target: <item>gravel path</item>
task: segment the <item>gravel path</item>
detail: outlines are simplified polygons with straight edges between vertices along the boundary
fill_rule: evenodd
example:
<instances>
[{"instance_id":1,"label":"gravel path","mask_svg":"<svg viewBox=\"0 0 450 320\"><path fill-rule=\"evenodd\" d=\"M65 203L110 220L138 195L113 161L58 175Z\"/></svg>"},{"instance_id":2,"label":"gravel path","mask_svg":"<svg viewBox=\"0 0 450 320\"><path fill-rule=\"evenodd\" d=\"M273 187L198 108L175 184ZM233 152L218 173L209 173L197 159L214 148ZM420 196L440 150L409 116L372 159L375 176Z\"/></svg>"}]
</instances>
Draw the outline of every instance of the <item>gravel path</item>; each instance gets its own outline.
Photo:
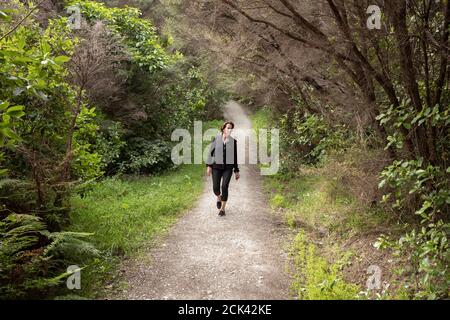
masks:
<instances>
[{"instance_id":1,"label":"gravel path","mask_svg":"<svg viewBox=\"0 0 450 320\"><path fill-rule=\"evenodd\" d=\"M276 299L288 299L289 276L285 273L286 253L282 250L285 231L282 223L269 214L267 200L261 189L261 178L258 167L251 165L240 165L241 179L237 182L233 176L229 191L230 195L225 217L219 217L212 188L211 177L205 176L205 189L195 207L184 215L171 229L155 248L148 253L148 259L139 258L128 262L122 268L124 272L123 276L129 288L109 299L243 299L255 300ZM250 128L251 123L241 106L234 102L229 102L225 109L225 118L234 121L237 128Z\"/></svg>"}]
</instances>

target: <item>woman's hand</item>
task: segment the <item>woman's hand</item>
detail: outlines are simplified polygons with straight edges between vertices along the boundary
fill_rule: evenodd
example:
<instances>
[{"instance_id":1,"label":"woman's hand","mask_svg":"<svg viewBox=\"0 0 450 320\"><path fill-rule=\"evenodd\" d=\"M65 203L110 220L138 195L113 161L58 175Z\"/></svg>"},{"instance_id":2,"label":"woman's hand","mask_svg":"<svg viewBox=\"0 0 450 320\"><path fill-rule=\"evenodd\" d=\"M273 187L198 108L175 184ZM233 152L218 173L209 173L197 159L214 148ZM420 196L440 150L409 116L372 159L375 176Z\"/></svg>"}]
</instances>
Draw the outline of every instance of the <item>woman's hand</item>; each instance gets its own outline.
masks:
<instances>
[{"instance_id":1,"label":"woman's hand","mask_svg":"<svg viewBox=\"0 0 450 320\"><path fill-rule=\"evenodd\" d=\"M239 180L240 178L240 173L238 172L235 173L236 180Z\"/></svg>"},{"instance_id":2,"label":"woman's hand","mask_svg":"<svg viewBox=\"0 0 450 320\"><path fill-rule=\"evenodd\" d=\"M211 176L212 172L212 169L209 165L207 168L207 175L210 176Z\"/></svg>"}]
</instances>

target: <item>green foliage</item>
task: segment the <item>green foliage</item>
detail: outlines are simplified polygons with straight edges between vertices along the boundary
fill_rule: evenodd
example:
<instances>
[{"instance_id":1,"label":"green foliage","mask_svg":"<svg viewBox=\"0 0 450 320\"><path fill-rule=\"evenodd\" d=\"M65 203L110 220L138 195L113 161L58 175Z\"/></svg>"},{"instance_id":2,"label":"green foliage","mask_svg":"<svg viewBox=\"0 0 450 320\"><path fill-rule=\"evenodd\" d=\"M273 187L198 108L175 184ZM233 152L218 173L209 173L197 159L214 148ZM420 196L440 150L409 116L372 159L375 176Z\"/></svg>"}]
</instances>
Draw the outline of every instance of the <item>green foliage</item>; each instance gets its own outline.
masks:
<instances>
[{"instance_id":1,"label":"green foliage","mask_svg":"<svg viewBox=\"0 0 450 320\"><path fill-rule=\"evenodd\" d=\"M202 76L197 72L199 70L181 61L145 82L141 83L141 87L147 85L158 83L164 84L156 91L158 99L154 103L148 102L145 105L145 110L150 114L154 114L154 118L151 123L153 130L160 130L159 132L155 132L158 136L169 137L174 129L179 128L187 128L192 126L194 120L203 118L205 111L208 91L207 86ZM164 124L164 128L160 128L156 125ZM167 79L172 79L168 83Z\"/></svg>"},{"instance_id":2,"label":"green foliage","mask_svg":"<svg viewBox=\"0 0 450 320\"><path fill-rule=\"evenodd\" d=\"M442 165L449 156L448 133L441 135L441 139L436 141L436 147L440 158L431 163L422 157L412 160L397 160L385 168L381 174L380 188L388 188L383 200L391 205L396 211L414 211L420 223L413 223L408 232L399 239L395 241L386 236L381 237L376 245L381 248L393 248L398 255L406 256L411 263L414 270L412 276L416 281L410 287L415 297L431 299L448 297L448 289L450 282L449 266L450 262L450 249L448 243L450 232L450 225L448 221L448 210L450 202L449 172ZM438 133L441 128L449 127L450 118L448 109L441 110L438 105L432 107L424 107L419 113L412 108L410 99L402 102L400 109L391 107L378 117L382 125L392 124L397 128L419 130L427 125ZM388 138L390 142L388 146L396 145L400 150L403 146L404 136L395 131L394 134Z\"/></svg>"},{"instance_id":3,"label":"green foliage","mask_svg":"<svg viewBox=\"0 0 450 320\"><path fill-rule=\"evenodd\" d=\"M95 108L89 109L83 106L76 120L78 129L74 135L74 161L72 167L73 172L75 177L85 180L93 179L103 175L102 166L103 168L102 158L101 154L95 152L95 142L97 136L98 126L95 122Z\"/></svg>"},{"instance_id":4,"label":"green foliage","mask_svg":"<svg viewBox=\"0 0 450 320\"><path fill-rule=\"evenodd\" d=\"M400 257L406 257L410 262L413 268L410 281L408 293L417 299L442 299L448 297L448 290L450 283L449 271L450 251L448 243L448 237L450 233L450 224L444 222L440 220L436 223L431 223L422 227L418 230L414 229L395 241L386 236L380 237L375 246L382 249L388 248L393 249L396 255Z\"/></svg>"},{"instance_id":5,"label":"green foliage","mask_svg":"<svg viewBox=\"0 0 450 320\"><path fill-rule=\"evenodd\" d=\"M126 143L123 139L124 133L121 123L105 119L103 114L98 114L95 107L89 109L84 105L76 120L77 129L74 134L74 151L74 160L72 166L73 177L77 178L81 181L86 181L98 178L103 176L107 170L117 170L113 168L119 164L121 153ZM125 164L121 163L122 167Z\"/></svg>"},{"instance_id":6,"label":"green foliage","mask_svg":"<svg viewBox=\"0 0 450 320\"><path fill-rule=\"evenodd\" d=\"M123 139L124 133L123 127L121 123L109 120L101 119L97 115L97 120L99 123L99 129L97 132L95 146L97 152L101 155L102 159L102 169L106 171L104 172L108 175L115 170L114 166L116 166L119 161L121 152L126 143Z\"/></svg>"},{"instance_id":7,"label":"green foliage","mask_svg":"<svg viewBox=\"0 0 450 320\"><path fill-rule=\"evenodd\" d=\"M175 219L177 214L193 204L192 199L202 191L202 182L201 177L203 173L204 167L200 165L195 166L187 165L160 175L137 178L109 178L97 183L94 188L86 193L81 197L75 194L72 199L73 209L71 214L73 223L70 229L75 232L86 231L94 233L94 242L99 249L121 253L131 254L136 251L155 234L165 230Z\"/></svg>"},{"instance_id":8,"label":"green foliage","mask_svg":"<svg viewBox=\"0 0 450 320\"><path fill-rule=\"evenodd\" d=\"M169 53L166 47L170 42L164 41L157 33L155 28L149 20L141 18L140 10L131 7L119 8L111 8L95 1L69 1L70 5L80 5L82 16L90 25L102 20L118 38L130 59L117 65L119 74L126 77L124 88L128 94L123 100L112 105L98 105L98 109L104 114L106 119L120 124L123 129L121 140L125 143L115 143L114 157L106 156L111 161L98 171L99 160L92 151L80 150L80 163L91 173L78 173L87 177L94 177L96 172L104 171L108 174L123 173L153 173L171 167L170 162L171 144L162 141L169 141L174 129L191 127L194 121L216 115L218 107L223 103L225 93L209 85L199 68L193 66L180 52ZM91 142L86 148L92 150L96 149L99 155L103 155L108 149L101 146L107 142L101 139L97 143Z\"/></svg>"},{"instance_id":9,"label":"green foliage","mask_svg":"<svg viewBox=\"0 0 450 320\"><path fill-rule=\"evenodd\" d=\"M136 174L143 173L156 173L174 166L171 160L171 156L172 144L161 140L149 141L143 138L134 138L129 140L126 150L127 159L122 162L119 171L121 173L132 173Z\"/></svg>"},{"instance_id":10,"label":"green foliage","mask_svg":"<svg viewBox=\"0 0 450 320\"><path fill-rule=\"evenodd\" d=\"M350 300L359 299L358 293L360 292L360 288L356 285L345 282L340 273L344 261L340 261L332 264L328 263L325 259L319 256L315 245L309 242L306 236L303 232L299 232L295 238L291 248L290 256L292 257L294 268L294 281L291 288L300 300Z\"/></svg>"},{"instance_id":11,"label":"green foliage","mask_svg":"<svg viewBox=\"0 0 450 320\"><path fill-rule=\"evenodd\" d=\"M35 184L35 190L26 190L37 195L33 203L46 213L41 215L47 217L58 215L50 212L62 204L62 195L65 191L62 185L56 187L54 183L59 177L60 164L65 156L65 149L69 133L69 122L67 116L71 111L74 104L75 90L66 81L68 71L65 64L72 54L77 41L71 37L70 31L65 19L54 19L48 21L48 25L44 30L32 20L27 21L27 26L20 26L14 33L0 41L0 99L2 105L23 106L19 108L15 107L11 115L4 114L3 119L12 121L11 117L15 116L14 123L9 129L14 132L14 139L17 143L4 146L0 151L4 153L3 162L8 170L8 176L28 181L32 179ZM10 200L15 196L11 193L6 196L10 210L20 209L21 205ZM27 211L14 211L18 213L28 213L34 209L29 205ZM55 222L59 219L52 219L51 226L57 228Z\"/></svg>"},{"instance_id":12,"label":"green foliage","mask_svg":"<svg viewBox=\"0 0 450 320\"><path fill-rule=\"evenodd\" d=\"M442 215L442 210L446 205L450 203L450 191L448 188L448 173L444 172L440 167L429 164L427 165L424 164L423 157L418 160L402 161L398 160L393 162L390 166L386 167L381 174L381 180L379 186L381 188L387 185L394 190L395 202L393 205L395 209L403 209L405 200L409 195L413 194L419 198L423 202L420 209L416 213L422 216L422 218L428 220L438 217ZM389 192L385 197L386 201L393 194Z\"/></svg>"},{"instance_id":13,"label":"green foliage","mask_svg":"<svg viewBox=\"0 0 450 320\"><path fill-rule=\"evenodd\" d=\"M411 262L414 269L414 275L418 284L415 288L415 297L433 299L447 297L450 280L449 266L450 262L450 248L448 242L450 231L450 224L446 215L450 201L450 187L448 183L448 172L444 172L440 167L429 164L425 165L422 158L418 160L404 161L396 161L385 169L381 174L382 179L379 187L389 186L392 192L386 194L384 198L386 202L392 197L392 206L397 210L404 210L406 201L411 194L416 198L419 205L415 213L421 219L419 227L412 225L412 230L408 232L397 241L393 241L386 237L381 237L376 246L383 248L387 247L394 248L398 254L406 255Z\"/></svg>"},{"instance_id":14,"label":"green foliage","mask_svg":"<svg viewBox=\"0 0 450 320\"><path fill-rule=\"evenodd\" d=\"M281 146L282 150L281 162L283 171L289 168L295 171L301 165L320 165L326 157L328 151L332 149L343 149L349 141L347 136L348 132L344 126L332 126L326 123L322 116L296 111L282 115L279 121L280 129L280 138L282 142Z\"/></svg>"},{"instance_id":15,"label":"green foliage","mask_svg":"<svg viewBox=\"0 0 450 320\"><path fill-rule=\"evenodd\" d=\"M91 23L97 21L103 21L107 23L111 31L115 32L119 36L123 38L126 45L132 56L133 60L139 68L145 67L148 71L153 72L164 68L172 61L177 59L178 55L170 57L166 52L156 32L155 28L149 20L139 18L141 14L140 10L132 7L118 8L107 8L104 4L93 1L69 1L69 4L78 6L81 10L82 17Z\"/></svg>"},{"instance_id":16,"label":"green foliage","mask_svg":"<svg viewBox=\"0 0 450 320\"><path fill-rule=\"evenodd\" d=\"M10 147L14 145L20 138L13 130L14 126L14 122L20 119L24 114L23 110L24 106L9 106L9 101L0 101L0 136L0 148L5 147ZM0 177L4 176L7 172L7 169L3 169L1 166L4 155L0 150Z\"/></svg>"},{"instance_id":17,"label":"green foliage","mask_svg":"<svg viewBox=\"0 0 450 320\"><path fill-rule=\"evenodd\" d=\"M388 141L386 148L394 147L401 150L404 146L404 141L405 139L404 132L409 132L406 130L416 130L420 128L424 128L427 123L430 127L439 128L444 128L450 126L450 112L448 108L441 110L439 105L432 107L424 107L420 112L416 112L409 98L405 98L398 107L390 106L376 118L382 126L385 126L393 129L391 134L387 137ZM444 139L437 141L437 145L440 152L442 152L441 157L443 159L448 159L448 141L445 140L445 134Z\"/></svg>"},{"instance_id":18,"label":"green foliage","mask_svg":"<svg viewBox=\"0 0 450 320\"><path fill-rule=\"evenodd\" d=\"M15 143L19 141L27 146L34 145L42 147L42 138L46 140L46 145L56 144L61 145L61 136L66 128L63 120L64 112L68 110L73 93L64 81L67 72L63 65L68 58L65 54L71 55L74 43L68 36L69 30L62 20L50 20L47 29L40 32L39 27L33 23L26 27L20 26L10 37L3 39L0 45L0 96L0 113L2 121L0 125L0 146L4 152L5 148L12 150ZM55 119L55 122L48 122L49 118ZM52 116L48 117L51 111ZM8 158L3 161L8 162Z\"/></svg>"},{"instance_id":19,"label":"green foliage","mask_svg":"<svg viewBox=\"0 0 450 320\"><path fill-rule=\"evenodd\" d=\"M284 196L280 194L275 194L270 200L270 204L272 208L281 208L286 206L286 201Z\"/></svg>"},{"instance_id":20,"label":"green foliage","mask_svg":"<svg viewBox=\"0 0 450 320\"><path fill-rule=\"evenodd\" d=\"M61 272L65 265L70 265L70 258L74 261L81 262L80 257L85 258L94 256L98 253L92 246L81 239L90 234L69 232L50 233L41 219L33 215L23 214L10 214L0 221L0 298L6 299L38 298L43 289L56 288L65 282L61 281L67 274Z\"/></svg>"},{"instance_id":21,"label":"green foliage","mask_svg":"<svg viewBox=\"0 0 450 320\"><path fill-rule=\"evenodd\" d=\"M34 14L21 21L34 5L12 0L0 13L0 35L7 35L0 42L0 216L1 257L0 296L9 298L42 297L44 293L59 293L59 286L67 275L65 271L69 264L85 264L88 277L101 278L100 273L108 274L116 256L102 254L86 241L93 235L83 232L94 225L86 225L74 232L65 231L70 225L71 198L75 190L80 193L74 197L88 197L101 177L118 173L138 173L155 174L172 167L170 135L175 128L187 128L195 121L211 115L206 111L216 111L227 94L209 85L201 71L186 60L179 52L169 51L170 38L162 39L150 20L142 18L139 10L131 7L111 8L94 1L65 1L66 4L79 4L82 16L91 25L102 20L113 35L112 39L117 42L117 56L127 57L114 63L114 74L107 73L108 81L117 84L118 93L115 97L95 100L89 86L79 88L74 75L80 73L77 63L84 38L89 30L76 31L71 29L66 18L51 14L54 19L47 19L45 15L37 15L39 22L34 20ZM193 192L198 190L202 179L193 179L199 169L182 171L181 177L170 176L174 181L165 189L162 179L147 189L159 189L149 203L143 205L137 197L130 198L146 210L128 213L131 209L124 204L122 211L123 222L133 215L142 223L150 213L161 217L160 224L151 219L142 233L135 226L127 231L140 233L135 237L147 241L147 232L168 226L174 219L173 215L191 203ZM119 240L120 246L129 240L130 234L124 232ZM103 242L94 242L104 250ZM165 197L173 198L175 202L170 202ZM177 197L179 190L186 191ZM15 9L8 9L10 3Z\"/></svg>"}]
</instances>

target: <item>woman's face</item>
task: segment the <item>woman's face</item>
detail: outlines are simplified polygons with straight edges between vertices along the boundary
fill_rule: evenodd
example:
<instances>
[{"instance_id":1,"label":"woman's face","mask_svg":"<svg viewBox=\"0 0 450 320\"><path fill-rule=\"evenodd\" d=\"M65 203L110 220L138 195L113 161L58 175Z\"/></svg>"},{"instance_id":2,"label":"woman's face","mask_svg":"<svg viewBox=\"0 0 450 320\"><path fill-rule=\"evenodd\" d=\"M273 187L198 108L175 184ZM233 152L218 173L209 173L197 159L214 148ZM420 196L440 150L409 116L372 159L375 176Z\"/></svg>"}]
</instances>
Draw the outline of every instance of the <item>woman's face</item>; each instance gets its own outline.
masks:
<instances>
[{"instance_id":1,"label":"woman's face","mask_svg":"<svg viewBox=\"0 0 450 320\"><path fill-rule=\"evenodd\" d=\"M233 129L233 126L231 124L227 124L223 131L225 136L228 136L226 137L230 136Z\"/></svg>"}]
</instances>

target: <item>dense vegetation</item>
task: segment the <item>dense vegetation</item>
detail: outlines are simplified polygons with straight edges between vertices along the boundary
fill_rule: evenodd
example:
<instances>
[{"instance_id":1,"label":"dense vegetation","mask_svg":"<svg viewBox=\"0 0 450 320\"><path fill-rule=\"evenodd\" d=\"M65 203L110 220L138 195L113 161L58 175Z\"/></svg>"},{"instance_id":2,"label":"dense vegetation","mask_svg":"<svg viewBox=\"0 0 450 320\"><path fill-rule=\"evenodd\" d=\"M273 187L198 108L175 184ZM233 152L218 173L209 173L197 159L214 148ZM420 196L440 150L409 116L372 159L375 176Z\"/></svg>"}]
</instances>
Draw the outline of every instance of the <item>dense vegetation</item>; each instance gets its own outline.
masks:
<instances>
[{"instance_id":1,"label":"dense vegetation","mask_svg":"<svg viewBox=\"0 0 450 320\"><path fill-rule=\"evenodd\" d=\"M90 197L92 190L105 190L95 182L103 177L130 174L158 174L169 169L176 169L170 159L172 144L170 137L174 128L189 128L194 119L205 119L213 117L219 112L225 93L211 85L195 64L171 46L170 35L162 36L148 19L144 19L137 7L111 8L95 1L43 1L26 3L14 0L9 2L0 10L0 175L0 241L0 296L8 298L38 297L52 287L54 295L65 278L67 266L75 264L85 266L98 260L99 250L127 250L121 245L104 243L92 245L95 228L79 216L80 209L72 213L72 196ZM160 224L187 204L188 200L180 201L180 209L160 199L163 208L173 207L170 211L154 208L154 225ZM81 9L81 28L74 28L69 22L66 7L74 5ZM180 172L182 178L189 178L196 172ZM176 184L175 180L166 189L168 197ZM148 190L158 180L149 180Z\"/></svg>"},{"instance_id":2,"label":"dense vegetation","mask_svg":"<svg viewBox=\"0 0 450 320\"><path fill-rule=\"evenodd\" d=\"M164 229L172 219L157 210L155 224L134 228L98 206L102 199L118 193L121 208L141 219L143 212L129 204L139 198L139 181L119 179L128 174L165 174L172 169L170 135L174 128L188 128L195 119L221 119L220 105L231 95L256 111L255 124L281 129L281 173L266 180L273 209L283 209L290 227L301 229L293 244L294 267L301 269L292 286L299 298L349 298L357 295L358 287L341 280L339 272L350 256L331 262L319 255L312 234L326 234L325 241L335 243L352 237L398 255L401 278L396 296L386 293L382 298L448 299L450 283L449 213L450 197L450 118L449 69L450 0L407 1L315 0L296 1L288 0L159 0L63 1L9 1L0 9L0 132L0 296L10 298L35 297L61 284L68 264L95 264L107 273L110 257L101 253L109 250L113 257L139 249L124 242L125 236L131 229L138 246L143 231ZM111 218L111 225L117 225L117 238L93 235L92 223ZM377 5L381 11L380 29L368 29L368 5ZM67 6L76 5L81 9L81 29L69 24ZM196 169L182 168L181 176L198 177ZM142 181L151 191L159 179ZM180 177L175 175L172 180L175 185ZM166 191L173 196L171 186Z\"/></svg>"},{"instance_id":3,"label":"dense vegetation","mask_svg":"<svg viewBox=\"0 0 450 320\"><path fill-rule=\"evenodd\" d=\"M268 0L255 1L231 0L205 1L165 1L167 7L177 8L184 16L170 26L186 46L212 63L222 61L217 67L224 74L239 81L229 81L229 88L257 111L266 105L272 119L272 125L281 129L281 175L301 176L301 168L316 167L334 168L336 172L327 178L349 193L364 207L389 213L391 227L402 226L403 234L381 235L376 247L395 249L401 259L408 261L412 269L406 273L409 298L448 298L450 253L448 238L450 231L449 216L450 194L449 181L450 121L449 66L450 2L445 0L433 1L350 1L334 0L312 1ZM380 28L369 28L367 23L374 19L374 10L366 10L374 4L380 11ZM196 31L187 36L185 29Z\"/></svg>"}]
</instances>

